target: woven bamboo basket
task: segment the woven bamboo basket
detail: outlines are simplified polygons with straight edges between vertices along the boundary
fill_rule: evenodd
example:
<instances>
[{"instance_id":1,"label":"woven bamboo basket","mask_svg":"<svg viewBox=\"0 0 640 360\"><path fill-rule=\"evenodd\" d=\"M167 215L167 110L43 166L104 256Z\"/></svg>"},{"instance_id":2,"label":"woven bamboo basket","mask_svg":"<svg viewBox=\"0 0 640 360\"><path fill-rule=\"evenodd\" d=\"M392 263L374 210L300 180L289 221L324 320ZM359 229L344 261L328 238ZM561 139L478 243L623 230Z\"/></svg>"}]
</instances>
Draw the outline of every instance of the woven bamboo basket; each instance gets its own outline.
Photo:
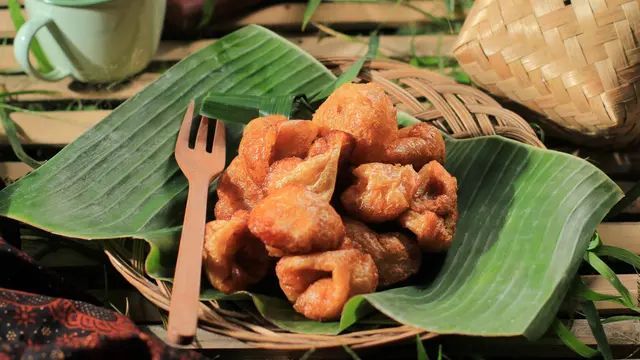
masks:
<instances>
[{"instance_id":1,"label":"woven bamboo basket","mask_svg":"<svg viewBox=\"0 0 640 360\"><path fill-rule=\"evenodd\" d=\"M543 120L549 130L574 142L586 145L624 147L640 141L640 45L640 0L477 0L467 18L454 48L454 53L463 68L477 84L495 95L507 97L543 115L547 120Z\"/></svg>"},{"instance_id":2,"label":"woven bamboo basket","mask_svg":"<svg viewBox=\"0 0 640 360\"><path fill-rule=\"evenodd\" d=\"M494 100L478 89L456 83L448 77L432 72L417 69L406 64L389 61L372 61L365 66L357 81L379 83L388 93L398 107L422 120L431 122L456 138L467 138L485 135L501 135L538 147L544 147L528 123L516 114L503 108ZM287 350L303 350L335 347L345 345L355 348L370 347L413 338L417 335L425 340L437 335L420 329L403 325L369 330L354 331L335 336L294 334L278 329L261 318L258 313L238 312L223 308L215 301L202 301L199 310L199 326L209 331L238 339L256 348ZM105 242L106 254L117 271L149 300L162 309L168 310L170 302L170 285L163 281L153 280L145 275L144 266L145 253L143 242L138 241L132 250L124 245L122 241ZM322 58L324 64L337 73L349 66L356 59L350 58Z\"/></svg>"}]
</instances>

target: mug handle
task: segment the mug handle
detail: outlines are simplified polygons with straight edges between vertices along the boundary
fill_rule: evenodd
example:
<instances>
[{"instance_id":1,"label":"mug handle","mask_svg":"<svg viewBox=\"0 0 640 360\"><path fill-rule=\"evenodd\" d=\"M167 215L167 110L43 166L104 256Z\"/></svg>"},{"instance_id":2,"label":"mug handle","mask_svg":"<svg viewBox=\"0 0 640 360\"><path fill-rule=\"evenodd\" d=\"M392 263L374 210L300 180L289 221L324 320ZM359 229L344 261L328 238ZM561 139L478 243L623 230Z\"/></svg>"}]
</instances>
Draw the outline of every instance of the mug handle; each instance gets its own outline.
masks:
<instances>
[{"instance_id":1,"label":"mug handle","mask_svg":"<svg viewBox=\"0 0 640 360\"><path fill-rule=\"evenodd\" d=\"M44 17L35 17L37 18L30 19L21 26L14 40L14 56L26 73L39 79L47 81L57 81L71 74L67 71L57 68L56 68L49 72L43 73L37 70L31 63L29 56L29 49L36 33L42 28L53 22L51 19Z\"/></svg>"}]
</instances>

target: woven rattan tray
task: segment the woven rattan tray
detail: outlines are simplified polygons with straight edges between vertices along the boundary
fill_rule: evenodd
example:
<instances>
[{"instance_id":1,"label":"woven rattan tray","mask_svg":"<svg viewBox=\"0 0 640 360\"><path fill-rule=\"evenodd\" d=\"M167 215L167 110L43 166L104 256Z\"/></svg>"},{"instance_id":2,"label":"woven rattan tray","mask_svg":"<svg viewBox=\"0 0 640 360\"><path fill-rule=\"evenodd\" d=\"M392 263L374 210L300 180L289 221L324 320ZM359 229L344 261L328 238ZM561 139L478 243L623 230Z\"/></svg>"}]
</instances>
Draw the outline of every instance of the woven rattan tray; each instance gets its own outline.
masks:
<instances>
[{"instance_id":1,"label":"woven rattan tray","mask_svg":"<svg viewBox=\"0 0 640 360\"><path fill-rule=\"evenodd\" d=\"M502 135L533 146L544 147L528 123L516 114L503 108L494 100L478 89L456 83L448 77L432 72L418 69L403 63L388 61L372 61L366 65L357 81L373 81L384 87L399 108L420 119L434 123L444 131L458 138L466 138L487 135ZM351 332L335 336L296 334L285 332L264 321L257 315L223 309L214 301L201 302L199 315L200 325L204 329L240 340L253 347L269 349L298 350L325 348L346 345L356 348L370 347L419 336L425 340L436 335L408 326L398 326ZM145 275L144 268L145 253L142 246L135 246L132 252L117 242L106 242L106 252L112 264L125 278L149 300L161 308L167 310L170 302L170 288L166 282L153 280ZM324 64L337 73L351 64L355 58L322 58Z\"/></svg>"}]
</instances>

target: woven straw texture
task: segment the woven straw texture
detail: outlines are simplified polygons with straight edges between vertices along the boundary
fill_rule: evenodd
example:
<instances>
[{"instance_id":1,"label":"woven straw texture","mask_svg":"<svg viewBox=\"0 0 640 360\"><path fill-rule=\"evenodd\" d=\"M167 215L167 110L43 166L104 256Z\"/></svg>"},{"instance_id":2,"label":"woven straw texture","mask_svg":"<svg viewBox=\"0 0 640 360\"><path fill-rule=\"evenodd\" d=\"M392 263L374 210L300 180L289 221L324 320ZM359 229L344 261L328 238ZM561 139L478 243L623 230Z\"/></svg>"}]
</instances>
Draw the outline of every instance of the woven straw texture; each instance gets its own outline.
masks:
<instances>
[{"instance_id":1,"label":"woven straw texture","mask_svg":"<svg viewBox=\"0 0 640 360\"><path fill-rule=\"evenodd\" d=\"M638 44L640 33L640 0L476 0L454 47L454 54L464 69L478 85L499 96L505 96L547 117L549 128L576 142L589 145L612 145L620 147L636 143L640 137L640 84L636 82L640 76L640 48Z\"/></svg>"},{"instance_id":2,"label":"woven straw texture","mask_svg":"<svg viewBox=\"0 0 640 360\"><path fill-rule=\"evenodd\" d=\"M429 121L455 137L464 138L486 135L501 135L538 147L543 147L535 133L521 117L503 108L494 100L478 89L456 83L449 78L436 73L417 69L402 63L387 61L372 61L366 65L356 81L368 82L373 81L383 86L399 108L425 121ZM214 301L201 302L199 311L200 327L215 333L235 338L257 348L287 350L302 350L334 347L346 345L356 348L370 347L414 338L418 334L423 340L436 336L421 329L401 325L375 329L354 331L336 336L293 334L278 329L264 320L256 313L229 310L221 307ZM110 241L105 243L106 252L115 269L150 301L164 310L168 310L170 301L170 286L167 282L152 280L144 273L145 245L141 240L133 244L120 241ZM350 58L321 59L324 64L338 74L356 59Z\"/></svg>"}]
</instances>

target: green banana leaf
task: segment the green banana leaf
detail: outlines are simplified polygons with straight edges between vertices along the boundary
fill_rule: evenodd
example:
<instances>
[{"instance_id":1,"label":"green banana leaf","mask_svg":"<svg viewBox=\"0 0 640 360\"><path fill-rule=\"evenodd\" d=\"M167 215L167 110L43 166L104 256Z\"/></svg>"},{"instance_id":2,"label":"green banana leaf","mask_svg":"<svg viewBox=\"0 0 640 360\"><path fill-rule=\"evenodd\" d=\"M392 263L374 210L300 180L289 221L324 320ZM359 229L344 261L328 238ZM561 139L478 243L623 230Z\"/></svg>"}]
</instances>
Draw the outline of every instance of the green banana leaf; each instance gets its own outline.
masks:
<instances>
[{"instance_id":1,"label":"green banana leaf","mask_svg":"<svg viewBox=\"0 0 640 360\"><path fill-rule=\"evenodd\" d=\"M586 162L566 154L533 148L498 136L467 140L447 139L448 169L458 178L460 219L453 245L434 281L416 278L415 285L354 297L345 308L340 322L321 323L307 320L295 313L282 297L244 292L227 297L213 290L203 292L206 297L243 303L239 298L251 299L261 313L276 325L295 332L336 334L376 310L400 322L437 332L487 336L524 335L530 338L537 338L549 327L572 280L596 226L622 195L620 189L598 169ZM0 192L0 214L62 235L88 239L134 237L149 241L153 248L147 260L147 272L153 276L166 277L171 274L182 217L186 184L173 159L172 150L184 109L191 98L200 99L208 93L243 95L310 95L336 79L322 65L282 38L260 27L249 25L184 60L139 94L122 105L107 118L33 173ZM228 123L229 147L234 150L241 131L241 124ZM399 121L404 124L416 121L402 113Z\"/></svg>"},{"instance_id":2,"label":"green banana leaf","mask_svg":"<svg viewBox=\"0 0 640 360\"><path fill-rule=\"evenodd\" d=\"M147 261L147 270L153 277L166 278L172 276L184 206L187 183L174 160L175 139L188 102L195 97L199 103L209 92L260 95L270 94L277 95L289 94L310 95L334 82L335 76L318 61L278 35L260 26L248 26L229 35L212 45L187 58L163 74L157 81L113 111L110 115L38 169L0 193L0 213L54 233L82 239L101 239L131 237L148 240L153 247ZM230 157L235 154L242 128L241 124L227 123L227 135Z\"/></svg>"}]
</instances>

